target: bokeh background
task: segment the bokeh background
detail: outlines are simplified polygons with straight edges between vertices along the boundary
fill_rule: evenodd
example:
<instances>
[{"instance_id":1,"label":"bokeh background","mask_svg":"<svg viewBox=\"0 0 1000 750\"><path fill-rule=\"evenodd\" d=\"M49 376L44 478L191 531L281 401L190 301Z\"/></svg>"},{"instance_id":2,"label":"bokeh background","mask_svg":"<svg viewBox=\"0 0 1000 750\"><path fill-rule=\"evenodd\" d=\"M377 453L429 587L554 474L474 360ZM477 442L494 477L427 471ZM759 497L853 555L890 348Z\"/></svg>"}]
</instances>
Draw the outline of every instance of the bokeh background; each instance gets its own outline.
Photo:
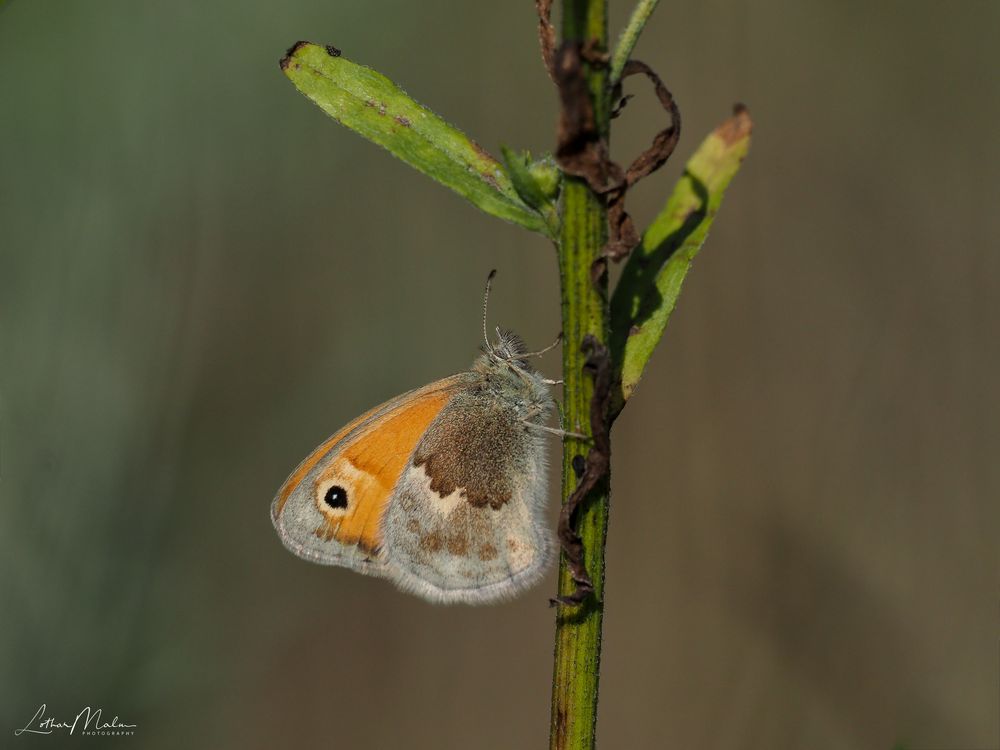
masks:
<instances>
[{"instance_id":1,"label":"bokeh background","mask_svg":"<svg viewBox=\"0 0 1000 750\"><path fill-rule=\"evenodd\" d=\"M11 736L43 701L60 717L91 703L140 726L121 747L532 748L547 744L555 576L513 604L490 608L435 608L372 579L299 561L282 548L268 521L271 496L297 461L337 427L380 400L468 366L477 351L482 280L491 267L500 268L490 315L540 347L559 329L554 251L543 239L490 218L327 119L282 77L277 59L298 38L336 44L350 57L381 70L496 153L500 142L541 152L553 144L556 99L538 58L533 4L322 0L147 3L13 0L0 10L0 722L4 747L65 745L65 738ZM994 2L771 2L664 2L636 51L668 81L684 111L684 134L674 162L636 189L629 204L641 227L658 211L686 156L740 99L755 116L755 140L639 392L616 427L600 733L604 748L929 749L996 749L1000 695L998 623L998 240L1000 5ZM639 151L662 121L640 83L612 144L620 160ZM615 0L611 21L617 33L629 8ZM556 377L558 356L541 365Z\"/></svg>"}]
</instances>

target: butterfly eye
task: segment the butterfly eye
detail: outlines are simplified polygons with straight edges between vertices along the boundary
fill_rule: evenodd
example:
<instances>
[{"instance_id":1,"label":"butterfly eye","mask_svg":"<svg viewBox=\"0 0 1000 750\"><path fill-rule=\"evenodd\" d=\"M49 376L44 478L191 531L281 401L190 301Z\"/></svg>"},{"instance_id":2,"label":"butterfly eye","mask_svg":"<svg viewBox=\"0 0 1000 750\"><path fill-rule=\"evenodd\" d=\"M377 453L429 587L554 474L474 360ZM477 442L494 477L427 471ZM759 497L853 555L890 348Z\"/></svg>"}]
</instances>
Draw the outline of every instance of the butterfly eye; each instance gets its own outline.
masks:
<instances>
[{"instance_id":1,"label":"butterfly eye","mask_svg":"<svg viewBox=\"0 0 1000 750\"><path fill-rule=\"evenodd\" d=\"M327 490L324 497L324 501L331 509L345 509L347 506L347 492L343 487L336 485L332 485Z\"/></svg>"}]
</instances>

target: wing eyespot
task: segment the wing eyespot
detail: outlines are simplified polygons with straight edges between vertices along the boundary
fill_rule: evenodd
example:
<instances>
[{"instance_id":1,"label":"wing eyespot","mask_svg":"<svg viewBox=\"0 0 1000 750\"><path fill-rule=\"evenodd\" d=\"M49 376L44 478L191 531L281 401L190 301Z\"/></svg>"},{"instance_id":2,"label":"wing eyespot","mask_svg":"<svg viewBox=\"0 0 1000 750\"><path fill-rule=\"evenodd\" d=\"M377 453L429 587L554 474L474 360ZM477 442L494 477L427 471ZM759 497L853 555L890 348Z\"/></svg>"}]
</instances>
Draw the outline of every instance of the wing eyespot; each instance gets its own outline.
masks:
<instances>
[{"instance_id":1,"label":"wing eyespot","mask_svg":"<svg viewBox=\"0 0 1000 750\"><path fill-rule=\"evenodd\" d=\"M339 485L331 485L326 491L323 497L323 502L330 508L336 510L342 510L347 508L348 502L347 490Z\"/></svg>"},{"instance_id":2,"label":"wing eyespot","mask_svg":"<svg viewBox=\"0 0 1000 750\"><path fill-rule=\"evenodd\" d=\"M317 509L328 518L339 518L344 516L348 509L349 499L349 494L344 482L333 479L318 484L315 489L314 502Z\"/></svg>"}]
</instances>

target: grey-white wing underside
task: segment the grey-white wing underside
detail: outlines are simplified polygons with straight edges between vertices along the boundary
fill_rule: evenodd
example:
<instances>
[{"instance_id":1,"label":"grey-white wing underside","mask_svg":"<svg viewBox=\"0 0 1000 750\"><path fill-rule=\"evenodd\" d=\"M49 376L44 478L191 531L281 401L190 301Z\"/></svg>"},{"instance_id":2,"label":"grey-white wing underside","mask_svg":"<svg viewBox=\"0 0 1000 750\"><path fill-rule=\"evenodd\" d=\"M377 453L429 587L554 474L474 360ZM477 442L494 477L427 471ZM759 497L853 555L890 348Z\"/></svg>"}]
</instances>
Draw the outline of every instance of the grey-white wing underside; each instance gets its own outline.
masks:
<instances>
[{"instance_id":1,"label":"grey-white wing underside","mask_svg":"<svg viewBox=\"0 0 1000 750\"><path fill-rule=\"evenodd\" d=\"M553 558L554 544L546 515L545 446L542 437L509 414L486 409L475 399L461 391L439 414L419 444L400 479L383 518L385 573L401 588L436 602L478 604L512 598L538 581Z\"/></svg>"}]
</instances>

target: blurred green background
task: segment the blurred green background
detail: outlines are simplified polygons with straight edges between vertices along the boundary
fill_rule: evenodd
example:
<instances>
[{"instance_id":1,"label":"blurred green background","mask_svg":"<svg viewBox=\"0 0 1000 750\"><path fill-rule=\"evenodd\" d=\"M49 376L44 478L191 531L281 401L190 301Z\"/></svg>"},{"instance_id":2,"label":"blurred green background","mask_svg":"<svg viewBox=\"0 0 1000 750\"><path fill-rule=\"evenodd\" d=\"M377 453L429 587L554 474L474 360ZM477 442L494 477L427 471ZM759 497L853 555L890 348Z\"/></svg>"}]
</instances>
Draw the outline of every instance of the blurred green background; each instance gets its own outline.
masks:
<instances>
[{"instance_id":1,"label":"blurred green background","mask_svg":"<svg viewBox=\"0 0 1000 750\"><path fill-rule=\"evenodd\" d=\"M435 608L375 580L302 562L283 550L268 520L272 494L301 458L343 423L383 399L468 366L477 351L481 288L488 269L500 268L490 315L540 347L559 329L554 251L543 239L488 217L329 120L282 77L276 61L298 38L339 45L347 56L381 70L496 153L501 142L542 152L553 143L556 99L539 61L533 3L245 1L153 3L11 1L0 12L0 718L3 747L60 745L64 737L12 737L43 701L61 718L90 703L139 726L121 747L521 748L546 745L555 576L510 606ZM994 748L998 747L998 368L997 325L1000 154L996 2L830 2L664 2L635 52L663 75L682 106L685 130L674 162L636 189L629 206L641 227L658 211L686 156L740 99L756 118L755 141L639 391L616 427L600 733L604 747L761 748ZM643 148L662 120L640 82L612 143L621 161ZM613 31L621 28L629 7L614 0ZM556 377L558 356L541 362Z\"/></svg>"}]
</instances>

